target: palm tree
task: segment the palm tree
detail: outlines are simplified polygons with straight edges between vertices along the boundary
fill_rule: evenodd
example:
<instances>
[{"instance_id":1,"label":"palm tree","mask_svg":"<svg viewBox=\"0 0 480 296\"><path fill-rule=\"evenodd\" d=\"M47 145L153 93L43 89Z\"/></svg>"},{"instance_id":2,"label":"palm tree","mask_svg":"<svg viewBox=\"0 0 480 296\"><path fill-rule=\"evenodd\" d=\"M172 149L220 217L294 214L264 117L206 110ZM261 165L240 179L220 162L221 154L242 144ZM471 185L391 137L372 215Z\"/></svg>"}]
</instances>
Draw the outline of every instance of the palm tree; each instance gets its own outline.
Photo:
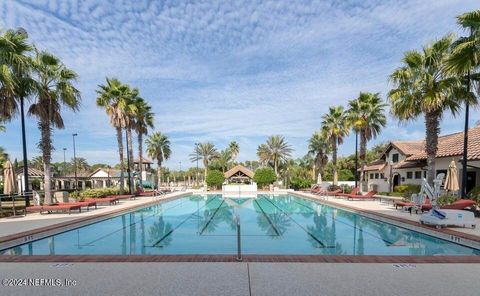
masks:
<instances>
[{"instance_id":1,"label":"palm tree","mask_svg":"<svg viewBox=\"0 0 480 296\"><path fill-rule=\"evenodd\" d=\"M0 168L3 170L5 162L7 161L9 157L7 153L5 152L4 148L0 146Z\"/></svg>"},{"instance_id":2,"label":"palm tree","mask_svg":"<svg viewBox=\"0 0 480 296\"><path fill-rule=\"evenodd\" d=\"M199 143L199 144L195 146L194 152L190 155L190 160L193 162L201 160L203 161L204 169L204 182L207 175L208 170L208 166L211 161L217 158L218 158L218 153L213 143L208 142L206 143Z\"/></svg>"},{"instance_id":3,"label":"palm tree","mask_svg":"<svg viewBox=\"0 0 480 296\"><path fill-rule=\"evenodd\" d=\"M124 194L124 175L125 169L124 154L122 129L127 127L128 122L127 110L131 109L132 103L129 98L129 88L125 85L115 78L106 78L106 84L97 86L100 88L96 91L98 95L96 100L97 106L103 107L110 118L110 122L116 131L117 140L120 163L120 193Z\"/></svg>"},{"instance_id":4,"label":"palm tree","mask_svg":"<svg viewBox=\"0 0 480 296\"><path fill-rule=\"evenodd\" d=\"M452 36L448 35L426 46L420 51L409 51L404 54L403 65L395 70L390 77L395 86L388 95L391 106L391 111L399 120L404 121L417 119L420 115L424 116L426 128L425 149L427 156L427 180L431 185L435 176L435 159L438 146L438 136L440 132L439 124L445 111L449 111L455 116L457 115L464 96L464 90L460 79L456 76L447 76L443 71L446 60L451 52Z\"/></svg>"},{"instance_id":5,"label":"palm tree","mask_svg":"<svg viewBox=\"0 0 480 296\"><path fill-rule=\"evenodd\" d=\"M4 32L0 32L0 118L8 120L15 116L18 111L18 100L22 97L26 97L31 91L33 86L33 82L30 76L32 61L28 54L33 48L27 41L28 37L25 31L17 30L8 30Z\"/></svg>"},{"instance_id":6,"label":"palm tree","mask_svg":"<svg viewBox=\"0 0 480 296\"><path fill-rule=\"evenodd\" d=\"M321 132L315 132L309 140L308 150L308 154L312 156L314 161L313 162L312 177L315 181L317 174L317 168L322 177L324 174L324 169L328 162L328 155L330 152L330 146L328 141Z\"/></svg>"},{"instance_id":7,"label":"palm tree","mask_svg":"<svg viewBox=\"0 0 480 296\"><path fill-rule=\"evenodd\" d=\"M379 93L363 93L361 92L358 98L349 102L349 110L347 110L347 116L354 131L360 135L360 147L359 156L361 167L360 181L362 184L365 180L365 175L364 171L366 164L366 154L368 141L376 138L382 128L386 126L386 118L384 109L387 105L382 102Z\"/></svg>"},{"instance_id":8,"label":"palm tree","mask_svg":"<svg viewBox=\"0 0 480 296\"><path fill-rule=\"evenodd\" d=\"M129 171L131 172L133 171L134 161L133 154L134 156L133 148L132 131L135 127L135 121L138 110L137 102L144 99L139 97L139 90L136 88L132 88L128 85L126 85L128 90L125 99L127 102L127 106L124 110L126 115L127 123L126 127L127 139L127 143L129 148L127 158L128 156ZM129 180L129 184L133 184L132 180Z\"/></svg>"},{"instance_id":9,"label":"palm tree","mask_svg":"<svg viewBox=\"0 0 480 296\"><path fill-rule=\"evenodd\" d=\"M135 103L137 107L135 113L134 128L137 134L138 142L139 167L139 176L140 186L142 187L143 158L143 135L148 135L148 128L153 128L154 126L153 121L154 123L154 115L151 111L151 107L147 104L145 100L139 98Z\"/></svg>"},{"instance_id":10,"label":"palm tree","mask_svg":"<svg viewBox=\"0 0 480 296\"><path fill-rule=\"evenodd\" d=\"M33 157L29 162L29 166L30 166L38 170L42 171L44 168L44 164L42 156L35 156L37 157Z\"/></svg>"},{"instance_id":11,"label":"palm tree","mask_svg":"<svg viewBox=\"0 0 480 296\"><path fill-rule=\"evenodd\" d=\"M239 144L235 141L231 141L229 145L229 149L231 154L232 161L234 162L236 159L239 153Z\"/></svg>"},{"instance_id":12,"label":"palm tree","mask_svg":"<svg viewBox=\"0 0 480 296\"><path fill-rule=\"evenodd\" d=\"M273 163L275 173L277 177L279 176L278 172L278 168L280 161L285 161L290 158L293 150L289 144L288 144L283 136L275 135L268 138L266 143L258 146L257 150L257 154L259 157L261 162L266 163L270 161Z\"/></svg>"},{"instance_id":13,"label":"palm tree","mask_svg":"<svg viewBox=\"0 0 480 296\"><path fill-rule=\"evenodd\" d=\"M224 174L227 169L228 171L229 166L233 158L232 153L229 148L222 150L218 153L217 159L216 157L215 161L221 169Z\"/></svg>"},{"instance_id":14,"label":"palm tree","mask_svg":"<svg viewBox=\"0 0 480 296\"><path fill-rule=\"evenodd\" d=\"M160 188L162 180L162 176L161 171L162 167L162 163L170 158L171 153L170 142L167 136L159 132L154 132L146 141L147 148L146 150L148 155L153 159L157 159L157 175L158 183L157 188Z\"/></svg>"},{"instance_id":15,"label":"palm tree","mask_svg":"<svg viewBox=\"0 0 480 296\"><path fill-rule=\"evenodd\" d=\"M45 200L45 204L51 204L51 173L50 175L51 154L54 149L52 142L52 132L53 128L64 129L64 123L61 112L63 107L67 108L75 112L79 109L80 99L80 93L72 83L77 80L77 74L73 71L69 69L55 56L45 51L39 52L37 50L33 63L35 82L35 100L29 109L29 114L38 118L38 124L41 135L41 139L39 143L39 147L41 151L44 164Z\"/></svg>"},{"instance_id":16,"label":"palm tree","mask_svg":"<svg viewBox=\"0 0 480 296\"><path fill-rule=\"evenodd\" d=\"M349 133L349 126L345 110L344 110L343 106L336 106L334 107L330 107L328 113L322 116L322 126L321 130L325 138L330 142L332 153L333 175L333 185L337 185L338 181L337 162L338 145L342 144L344 139Z\"/></svg>"}]
</instances>

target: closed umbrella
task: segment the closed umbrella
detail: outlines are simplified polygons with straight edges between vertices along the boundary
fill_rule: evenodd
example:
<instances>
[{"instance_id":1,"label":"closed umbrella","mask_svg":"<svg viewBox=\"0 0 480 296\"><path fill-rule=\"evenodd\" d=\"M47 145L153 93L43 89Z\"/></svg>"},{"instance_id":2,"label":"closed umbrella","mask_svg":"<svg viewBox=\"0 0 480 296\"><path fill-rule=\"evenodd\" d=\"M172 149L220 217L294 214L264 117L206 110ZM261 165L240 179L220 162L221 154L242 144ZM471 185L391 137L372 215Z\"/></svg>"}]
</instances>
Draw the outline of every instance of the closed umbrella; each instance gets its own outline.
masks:
<instances>
[{"instance_id":1,"label":"closed umbrella","mask_svg":"<svg viewBox=\"0 0 480 296\"><path fill-rule=\"evenodd\" d=\"M448 168L447 174L444 187L445 187L445 190L455 192L459 190L458 174L458 171L454 160L452 160Z\"/></svg>"},{"instance_id":2,"label":"closed umbrella","mask_svg":"<svg viewBox=\"0 0 480 296\"><path fill-rule=\"evenodd\" d=\"M4 194L12 194L17 192L15 175L12 163L9 161L7 161L4 168Z\"/></svg>"},{"instance_id":3,"label":"closed umbrella","mask_svg":"<svg viewBox=\"0 0 480 296\"><path fill-rule=\"evenodd\" d=\"M317 180L317 184L321 184L322 182L322 178L321 173L318 173Z\"/></svg>"}]
</instances>

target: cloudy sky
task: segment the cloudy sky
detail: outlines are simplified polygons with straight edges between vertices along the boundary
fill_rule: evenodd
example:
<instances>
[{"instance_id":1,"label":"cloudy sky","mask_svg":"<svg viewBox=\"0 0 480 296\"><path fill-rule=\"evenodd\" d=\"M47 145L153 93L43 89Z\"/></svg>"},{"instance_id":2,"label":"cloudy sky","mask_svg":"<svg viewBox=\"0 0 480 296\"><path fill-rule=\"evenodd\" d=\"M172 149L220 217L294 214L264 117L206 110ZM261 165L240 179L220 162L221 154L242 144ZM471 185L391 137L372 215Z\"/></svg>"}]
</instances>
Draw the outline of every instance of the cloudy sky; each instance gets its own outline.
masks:
<instances>
[{"instance_id":1,"label":"cloudy sky","mask_svg":"<svg viewBox=\"0 0 480 296\"><path fill-rule=\"evenodd\" d=\"M67 148L67 158L72 157L72 133L77 133L77 155L88 159L90 163L100 162L113 164L117 162L115 133L103 111L95 106L95 88L108 77L116 77L140 89L141 95L150 102L155 113L155 128L171 137L173 155L166 165L174 169L193 165L188 159L195 142L211 141L219 148L224 148L229 141L236 140L240 145L239 160L255 159L256 147L270 135L283 134L295 149L295 158L306 154L308 137L320 127L321 117L331 105L345 104L361 91L380 92L384 98L389 89L388 75L399 65L404 51L417 48L449 32L460 34L454 16L480 7L478 0L326 1L188 1L174 0L160 1L92 0L88 1L42 0L0 0L0 25L1 29L24 27L36 46L58 55L66 65L79 74L78 86L82 93L82 109L76 114L65 112L66 128L54 132L54 161L63 161L63 147ZM375 142L398 139L423 138L423 120L406 124L390 119L387 127ZM7 124L7 132L0 135L0 143L12 157L21 159L20 125L18 118ZM36 145L40 137L35 121L28 118L28 157L39 155ZM442 125L442 134L461 130L463 116L453 120L447 115ZM351 136L340 148L341 155L354 152L354 140ZM479 112L473 111L472 123L480 119Z\"/></svg>"}]
</instances>

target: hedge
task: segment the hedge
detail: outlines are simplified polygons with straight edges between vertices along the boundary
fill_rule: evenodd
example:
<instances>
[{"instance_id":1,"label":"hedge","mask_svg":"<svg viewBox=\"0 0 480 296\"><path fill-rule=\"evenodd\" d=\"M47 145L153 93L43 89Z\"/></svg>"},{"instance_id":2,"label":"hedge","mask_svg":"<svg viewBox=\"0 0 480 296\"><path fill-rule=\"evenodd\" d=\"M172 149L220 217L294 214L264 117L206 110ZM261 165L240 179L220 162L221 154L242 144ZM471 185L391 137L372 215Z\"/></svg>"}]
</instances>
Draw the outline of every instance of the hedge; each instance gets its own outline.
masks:
<instances>
[{"instance_id":1,"label":"hedge","mask_svg":"<svg viewBox=\"0 0 480 296\"><path fill-rule=\"evenodd\" d=\"M225 180L224 175L221 171L217 170L210 170L207 174L206 181L207 185L216 188L222 185L224 181Z\"/></svg>"},{"instance_id":2,"label":"hedge","mask_svg":"<svg viewBox=\"0 0 480 296\"><path fill-rule=\"evenodd\" d=\"M258 186L263 187L267 185L274 184L272 183L276 181L276 176L274 170L270 168L260 168L256 170L254 175L253 180Z\"/></svg>"}]
</instances>

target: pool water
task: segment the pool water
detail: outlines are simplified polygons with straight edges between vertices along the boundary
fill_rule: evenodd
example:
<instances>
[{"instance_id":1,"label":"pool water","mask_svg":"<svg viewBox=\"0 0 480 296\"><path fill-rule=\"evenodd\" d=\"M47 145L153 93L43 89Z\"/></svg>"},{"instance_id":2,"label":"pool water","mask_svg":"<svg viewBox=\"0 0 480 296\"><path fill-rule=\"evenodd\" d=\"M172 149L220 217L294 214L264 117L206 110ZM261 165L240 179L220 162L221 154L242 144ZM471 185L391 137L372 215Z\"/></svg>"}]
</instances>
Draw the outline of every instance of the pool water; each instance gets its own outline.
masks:
<instances>
[{"instance_id":1,"label":"pool water","mask_svg":"<svg viewBox=\"0 0 480 296\"><path fill-rule=\"evenodd\" d=\"M239 217L241 229L241 245L243 254L255 254L386 255L480 255L480 250L474 249L375 220L353 213L291 195L272 195L261 194L250 197L230 198L220 195L192 195L140 209L96 223L12 248L0 251L0 254L33 255L57 254L84 255L107 254L125 255L172 254L237 254L237 234L235 217Z\"/></svg>"}]
</instances>

